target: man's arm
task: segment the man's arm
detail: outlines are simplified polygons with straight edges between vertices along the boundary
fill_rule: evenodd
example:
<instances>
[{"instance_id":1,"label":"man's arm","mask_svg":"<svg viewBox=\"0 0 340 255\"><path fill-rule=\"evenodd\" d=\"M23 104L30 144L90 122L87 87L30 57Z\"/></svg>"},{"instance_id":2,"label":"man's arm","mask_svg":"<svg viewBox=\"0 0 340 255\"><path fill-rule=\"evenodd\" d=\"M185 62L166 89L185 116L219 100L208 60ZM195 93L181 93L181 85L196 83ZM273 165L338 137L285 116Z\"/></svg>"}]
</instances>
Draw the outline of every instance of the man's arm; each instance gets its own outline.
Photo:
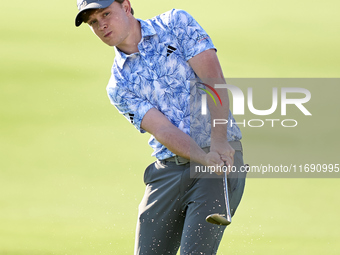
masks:
<instances>
[{"instance_id":1,"label":"man's arm","mask_svg":"<svg viewBox=\"0 0 340 255\"><path fill-rule=\"evenodd\" d=\"M221 157L216 153L205 153L196 143L190 136L186 134L175 126L168 120L166 116L156 109L152 107L145 115L141 123L141 128L153 135L157 140L175 154L184 158L186 158L207 166L218 165L223 165L223 161L219 158Z\"/></svg>"},{"instance_id":2,"label":"man's arm","mask_svg":"<svg viewBox=\"0 0 340 255\"><path fill-rule=\"evenodd\" d=\"M191 137L180 130L169 121L161 112L154 108L151 108L145 115L141 123L141 128L153 135L157 140L175 154L182 157L192 160L201 164L209 166L218 164L220 166L224 164L223 160L229 165L233 166L233 156L235 152L233 148L229 144L227 140L227 125L220 125L214 128L212 126L211 141L211 146L210 153L205 153L196 143ZM189 63L193 69L202 81L212 86L217 83L224 84L225 82L221 68L214 50L207 50L197 55L189 60ZM212 119L217 118L228 118L229 110L229 106L228 93L226 89L222 89L218 92L222 100L223 107L221 106L216 107L212 101L208 99L208 104Z\"/></svg>"},{"instance_id":3,"label":"man's arm","mask_svg":"<svg viewBox=\"0 0 340 255\"><path fill-rule=\"evenodd\" d=\"M207 50L193 57L188 61L191 66L200 79L205 83L213 87L217 84L225 84L225 81L221 67L216 54L215 50ZM211 129L211 146L210 151L218 153L223 161L225 161L227 165L233 166L234 157L233 157L235 152L228 142L227 137L227 125L218 125L214 128L212 124ZM227 89L216 89L221 99L223 107L219 103L216 107L212 99L213 98L208 97L208 106L210 111L211 117L211 123L213 123L213 119L228 119L229 111L229 104L228 93Z\"/></svg>"}]
</instances>

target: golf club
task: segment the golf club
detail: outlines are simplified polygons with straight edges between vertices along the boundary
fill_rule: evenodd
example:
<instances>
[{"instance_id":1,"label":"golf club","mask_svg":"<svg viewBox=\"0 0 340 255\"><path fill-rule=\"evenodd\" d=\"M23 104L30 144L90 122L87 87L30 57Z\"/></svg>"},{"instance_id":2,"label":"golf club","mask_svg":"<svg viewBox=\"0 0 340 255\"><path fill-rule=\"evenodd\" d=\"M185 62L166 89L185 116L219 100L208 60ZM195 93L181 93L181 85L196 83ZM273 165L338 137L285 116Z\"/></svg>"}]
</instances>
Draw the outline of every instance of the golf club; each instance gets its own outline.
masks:
<instances>
[{"instance_id":1,"label":"golf club","mask_svg":"<svg viewBox=\"0 0 340 255\"><path fill-rule=\"evenodd\" d=\"M222 214L214 213L216 214L211 214L206 217L206 221L213 224L222 225L229 225L231 222L231 215L229 203L228 191L227 174L228 173L224 172L223 182L225 199L226 209L226 215Z\"/></svg>"}]
</instances>

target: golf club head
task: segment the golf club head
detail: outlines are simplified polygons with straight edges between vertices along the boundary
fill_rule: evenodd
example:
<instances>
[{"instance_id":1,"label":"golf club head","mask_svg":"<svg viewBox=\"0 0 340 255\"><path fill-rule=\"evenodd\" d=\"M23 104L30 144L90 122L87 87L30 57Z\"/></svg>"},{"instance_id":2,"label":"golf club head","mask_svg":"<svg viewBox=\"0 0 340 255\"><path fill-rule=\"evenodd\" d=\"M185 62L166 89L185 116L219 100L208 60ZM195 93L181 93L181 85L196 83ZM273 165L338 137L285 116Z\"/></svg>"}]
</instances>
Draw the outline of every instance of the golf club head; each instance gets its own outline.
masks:
<instances>
[{"instance_id":1,"label":"golf club head","mask_svg":"<svg viewBox=\"0 0 340 255\"><path fill-rule=\"evenodd\" d=\"M212 214L207 216L206 219L207 222L214 224L227 226L228 225L231 223L231 219L230 221L225 218L224 215L219 214L215 213L217 214Z\"/></svg>"}]
</instances>

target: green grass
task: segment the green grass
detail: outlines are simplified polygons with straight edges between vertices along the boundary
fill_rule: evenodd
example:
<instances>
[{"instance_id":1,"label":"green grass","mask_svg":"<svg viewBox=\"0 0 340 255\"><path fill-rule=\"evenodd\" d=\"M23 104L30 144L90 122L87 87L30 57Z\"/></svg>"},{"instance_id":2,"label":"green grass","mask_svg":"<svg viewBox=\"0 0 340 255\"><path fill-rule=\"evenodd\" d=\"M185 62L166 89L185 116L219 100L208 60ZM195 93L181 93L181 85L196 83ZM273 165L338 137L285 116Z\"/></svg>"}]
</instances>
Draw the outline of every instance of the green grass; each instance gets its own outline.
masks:
<instances>
[{"instance_id":1,"label":"green grass","mask_svg":"<svg viewBox=\"0 0 340 255\"><path fill-rule=\"evenodd\" d=\"M147 143L148 135L140 135L110 104L105 90L114 56L113 50L101 43L85 25L75 29L74 18L76 11L76 1L30 2L21 0L14 3L9 1L2 3L0 53L1 58L0 67L0 250L0 255L132 254L137 208L144 191L142 179L144 169L153 159ZM182 1L162 2L151 0L146 2L131 1L137 16L144 19L174 8L185 9L194 16L213 38L226 77L339 77L340 66L338 1L333 0L314 2L304 0L279 2L265 1L221 2L213 4L205 1ZM338 238L340 234L339 179L273 179L249 178L244 197L232 224L226 232L218 254L339 254ZM291 113L302 121L296 129L270 128L256 129L242 128L246 162L253 165L264 163L338 163L339 121L338 84L327 86L316 82L305 87L312 92L312 100L307 106L314 116L303 119L298 112ZM267 92L256 104L263 106L270 105Z\"/></svg>"}]
</instances>

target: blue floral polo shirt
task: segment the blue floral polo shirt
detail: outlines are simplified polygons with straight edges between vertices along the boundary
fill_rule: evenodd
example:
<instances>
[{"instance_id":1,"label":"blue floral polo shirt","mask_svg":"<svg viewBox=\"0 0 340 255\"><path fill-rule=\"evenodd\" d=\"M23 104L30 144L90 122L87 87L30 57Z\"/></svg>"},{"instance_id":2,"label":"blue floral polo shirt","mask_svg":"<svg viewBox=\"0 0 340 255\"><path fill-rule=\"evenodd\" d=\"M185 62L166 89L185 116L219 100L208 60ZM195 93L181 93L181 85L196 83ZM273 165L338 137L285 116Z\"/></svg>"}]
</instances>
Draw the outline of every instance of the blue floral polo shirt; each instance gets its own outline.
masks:
<instances>
[{"instance_id":1,"label":"blue floral polo shirt","mask_svg":"<svg viewBox=\"0 0 340 255\"><path fill-rule=\"evenodd\" d=\"M176 126L182 131L189 135L202 147L209 146L211 129L209 113L205 115L201 115L201 106L202 94L206 93L197 86L199 79L187 61L194 56L206 50L215 48L210 38L198 23L186 11L174 9L148 20L138 20L141 25L142 38L138 46L139 52L127 55L115 48L116 55L112 69L112 75L106 90L111 102L126 119L136 127L142 133L146 133L140 126L144 116L150 108L155 108L161 112ZM152 136L148 142L154 151L152 155L161 160L175 155ZM241 140L242 136L240 130L237 125L228 126L227 136L229 141ZM230 111L229 120L235 121Z\"/></svg>"}]
</instances>

